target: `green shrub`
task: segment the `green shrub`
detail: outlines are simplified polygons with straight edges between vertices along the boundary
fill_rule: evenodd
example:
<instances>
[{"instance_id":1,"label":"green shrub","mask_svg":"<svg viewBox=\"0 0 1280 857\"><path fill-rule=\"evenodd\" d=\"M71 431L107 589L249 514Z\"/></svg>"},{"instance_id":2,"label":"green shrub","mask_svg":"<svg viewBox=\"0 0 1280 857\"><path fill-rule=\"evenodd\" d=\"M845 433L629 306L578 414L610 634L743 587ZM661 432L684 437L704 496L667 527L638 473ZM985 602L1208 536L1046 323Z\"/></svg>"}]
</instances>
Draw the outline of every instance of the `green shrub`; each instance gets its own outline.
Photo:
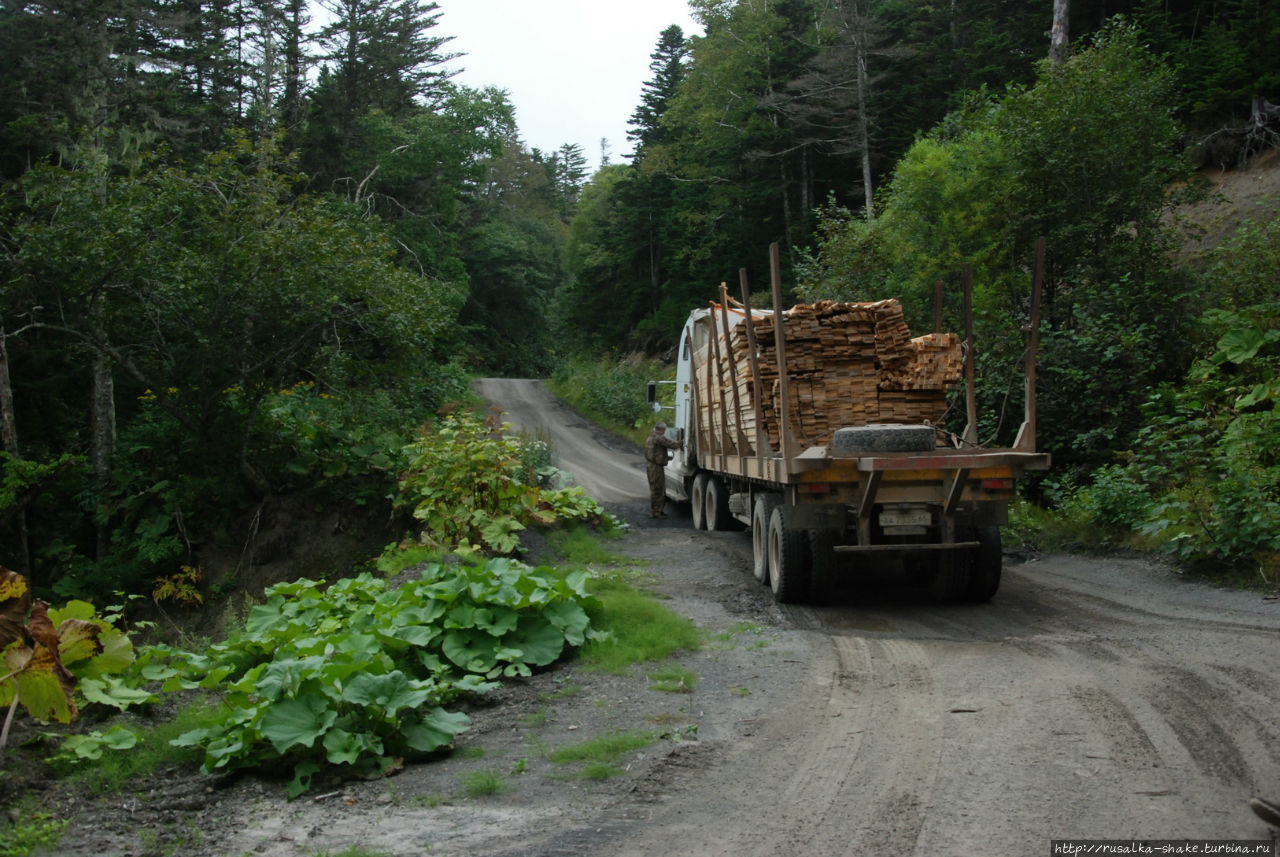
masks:
<instances>
[{"instance_id":1,"label":"green shrub","mask_svg":"<svg viewBox=\"0 0 1280 857\"><path fill-rule=\"evenodd\" d=\"M1090 484L1074 490L1060 508L1065 517L1078 519L1105 529L1123 531L1135 529L1146 519L1151 503L1147 486L1138 481L1132 472L1123 466L1112 465L1103 467L1093 472Z\"/></svg>"},{"instance_id":2,"label":"green shrub","mask_svg":"<svg viewBox=\"0 0 1280 857\"><path fill-rule=\"evenodd\" d=\"M537 446L532 454L524 452L528 440L501 434L491 425L470 414L458 413L442 419L434 429L423 433L408 451L408 463L400 478L397 507L408 509L421 526L418 538L424 544L445 550L474 549L508 555L518 547L519 532L531 524L549 524L564 520L579 520L619 527L623 524L577 487L545 490L538 486L545 478L537 464L547 453L545 442L534 439Z\"/></svg>"}]
</instances>

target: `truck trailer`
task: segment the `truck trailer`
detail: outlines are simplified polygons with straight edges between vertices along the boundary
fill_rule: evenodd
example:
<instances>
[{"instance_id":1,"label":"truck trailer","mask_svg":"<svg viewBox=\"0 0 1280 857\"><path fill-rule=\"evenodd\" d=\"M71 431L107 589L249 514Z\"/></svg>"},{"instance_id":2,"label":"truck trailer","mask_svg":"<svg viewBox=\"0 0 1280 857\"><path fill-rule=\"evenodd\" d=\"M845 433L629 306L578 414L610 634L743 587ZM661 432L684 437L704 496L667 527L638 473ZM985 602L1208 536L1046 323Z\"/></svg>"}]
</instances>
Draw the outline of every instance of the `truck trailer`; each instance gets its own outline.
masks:
<instances>
[{"instance_id":1,"label":"truck trailer","mask_svg":"<svg viewBox=\"0 0 1280 857\"><path fill-rule=\"evenodd\" d=\"M1036 275L1032 295L1032 330L1026 365L1026 414L1014 446L984 449L977 444L973 383L971 288L965 271L965 340L939 331L911 338L898 301L805 303L783 311L752 309L743 271L741 301L731 301L723 284L719 301L690 312L678 344L674 405L667 436L683 443L664 468L667 497L689 504L695 529L751 529L754 574L780 602L825 602L842 576L887 567L922 578L942 601L986 602L998 592L1002 571L1001 525L1006 524L1018 477L1050 467L1050 455L1035 451L1034 371L1040 276ZM942 429L949 395L963 380L968 424L959 436ZM777 245L771 248L773 307L781 307ZM656 402L656 382L649 383L650 402ZM934 326L940 328L940 293Z\"/></svg>"}]
</instances>

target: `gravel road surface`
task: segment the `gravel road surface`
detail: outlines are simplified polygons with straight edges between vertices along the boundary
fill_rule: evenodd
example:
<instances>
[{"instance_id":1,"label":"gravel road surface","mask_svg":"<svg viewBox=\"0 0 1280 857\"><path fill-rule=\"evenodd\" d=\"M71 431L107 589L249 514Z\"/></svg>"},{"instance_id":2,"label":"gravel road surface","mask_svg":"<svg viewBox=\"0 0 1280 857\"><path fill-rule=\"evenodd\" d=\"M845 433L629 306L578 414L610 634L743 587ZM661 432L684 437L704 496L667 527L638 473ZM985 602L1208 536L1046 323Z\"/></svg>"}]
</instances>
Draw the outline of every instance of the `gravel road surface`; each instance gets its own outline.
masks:
<instances>
[{"instance_id":1,"label":"gravel road surface","mask_svg":"<svg viewBox=\"0 0 1280 857\"><path fill-rule=\"evenodd\" d=\"M1009 567L1005 586L990 606L942 606L917 593L870 587L846 591L833 607L779 609L777 651L750 670L763 705L750 721L724 722L708 711L697 765L673 765L642 807L625 807L609 824L594 816L566 834L565 853L632 854L964 854L1015 855L1048 853L1050 839L1269 839L1268 829L1245 806L1253 794L1280 795L1280 603L1252 593L1208 588L1148 562L1051 556ZM537 382L486 382L482 393L529 424L544 413L551 428L566 420L564 408L542 397ZM583 484L616 485L641 466L626 455L604 455L581 440L565 443L555 438ZM692 548L709 539L728 560L742 563L750 550L745 534L660 532L655 537ZM735 584L750 588L754 583L742 567L727 570ZM656 571L679 580L678 561ZM544 853L560 853L552 836Z\"/></svg>"}]
</instances>

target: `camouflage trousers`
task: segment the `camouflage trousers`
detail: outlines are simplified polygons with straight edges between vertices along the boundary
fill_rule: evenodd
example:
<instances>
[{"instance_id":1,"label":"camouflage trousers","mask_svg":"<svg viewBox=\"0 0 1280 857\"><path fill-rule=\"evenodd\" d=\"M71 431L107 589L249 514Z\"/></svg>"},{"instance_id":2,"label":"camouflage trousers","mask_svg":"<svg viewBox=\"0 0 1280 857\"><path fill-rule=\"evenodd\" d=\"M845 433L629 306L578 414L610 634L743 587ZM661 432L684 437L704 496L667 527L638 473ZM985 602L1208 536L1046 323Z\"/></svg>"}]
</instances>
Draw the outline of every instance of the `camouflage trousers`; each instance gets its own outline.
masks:
<instances>
[{"instance_id":1,"label":"camouflage trousers","mask_svg":"<svg viewBox=\"0 0 1280 857\"><path fill-rule=\"evenodd\" d=\"M657 515L662 513L666 501L665 492L665 477L663 465L648 463L646 470L650 493L651 514Z\"/></svg>"}]
</instances>

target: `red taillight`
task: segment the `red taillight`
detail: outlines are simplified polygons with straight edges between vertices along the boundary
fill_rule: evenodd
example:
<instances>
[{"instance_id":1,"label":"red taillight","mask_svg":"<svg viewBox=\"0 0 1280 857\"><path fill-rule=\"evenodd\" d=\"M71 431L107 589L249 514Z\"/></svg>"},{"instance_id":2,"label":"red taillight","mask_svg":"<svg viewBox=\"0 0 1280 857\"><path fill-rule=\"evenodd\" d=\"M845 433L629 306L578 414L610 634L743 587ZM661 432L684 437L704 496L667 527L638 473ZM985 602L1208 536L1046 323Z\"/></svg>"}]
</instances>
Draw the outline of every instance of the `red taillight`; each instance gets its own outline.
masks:
<instances>
[{"instance_id":1,"label":"red taillight","mask_svg":"<svg viewBox=\"0 0 1280 857\"><path fill-rule=\"evenodd\" d=\"M831 487L829 483L806 483L798 486L798 490L802 493L819 494L827 494L831 492Z\"/></svg>"},{"instance_id":2,"label":"red taillight","mask_svg":"<svg viewBox=\"0 0 1280 857\"><path fill-rule=\"evenodd\" d=\"M1011 490L1013 487L1013 480L1009 479L987 479L980 482L982 490L994 492Z\"/></svg>"}]
</instances>

